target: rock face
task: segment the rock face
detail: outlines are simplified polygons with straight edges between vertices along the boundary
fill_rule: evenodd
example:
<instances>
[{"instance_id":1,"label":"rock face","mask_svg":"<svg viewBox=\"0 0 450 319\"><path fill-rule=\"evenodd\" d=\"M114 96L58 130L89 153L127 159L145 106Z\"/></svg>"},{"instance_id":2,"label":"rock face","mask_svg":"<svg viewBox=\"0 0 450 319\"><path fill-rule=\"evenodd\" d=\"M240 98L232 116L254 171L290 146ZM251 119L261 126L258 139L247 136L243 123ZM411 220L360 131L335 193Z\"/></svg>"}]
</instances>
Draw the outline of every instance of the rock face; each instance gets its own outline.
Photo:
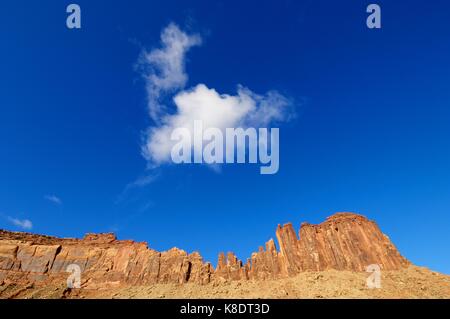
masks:
<instances>
[{"instance_id":1,"label":"rock face","mask_svg":"<svg viewBox=\"0 0 450 319\"><path fill-rule=\"evenodd\" d=\"M65 283L69 274L65 271L69 265L74 264L80 266L82 287L95 289L129 285L143 285L159 283L192 283L205 284L217 280L261 280L291 276L306 271L319 271L328 269L362 271L370 264L378 264L385 270L395 270L409 265L408 261L402 257L387 237L383 234L375 223L360 215L349 213L337 213L318 225L302 223L298 238L291 223L277 227L276 236L279 246L278 251L273 239L269 240L264 247L260 247L244 264L232 253L220 254L216 269L209 263L205 263L199 253L195 252L190 254L175 247L162 253L149 248L146 243L141 243L125 240L117 240L113 234L88 234L82 239L66 239L16 232L0 231L0 286L6 283L26 284Z\"/></svg>"},{"instance_id":2,"label":"rock face","mask_svg":"<svg viewBox=\"0 0 450 319\"><path fill-rule=\"evenodd\" d=\"M244 266L229 252L227 264L223 255L219 256L219 266L215 275L228 279L265 279L291 276L306 271L321 271L330 269L358 271L364 271L369 264L378 264L383 270L395 270L405 267L410 264L397 250L386 235L381 232L375 222L369 220L363 216L351 213L337 213L318 225L303 223L300 229L298 238L291 223L276 227L276 236L279 246L278 252L273 239L269 240L264 247L260 247L258 252L254 253Z\"/></svg>"}]
</instances>

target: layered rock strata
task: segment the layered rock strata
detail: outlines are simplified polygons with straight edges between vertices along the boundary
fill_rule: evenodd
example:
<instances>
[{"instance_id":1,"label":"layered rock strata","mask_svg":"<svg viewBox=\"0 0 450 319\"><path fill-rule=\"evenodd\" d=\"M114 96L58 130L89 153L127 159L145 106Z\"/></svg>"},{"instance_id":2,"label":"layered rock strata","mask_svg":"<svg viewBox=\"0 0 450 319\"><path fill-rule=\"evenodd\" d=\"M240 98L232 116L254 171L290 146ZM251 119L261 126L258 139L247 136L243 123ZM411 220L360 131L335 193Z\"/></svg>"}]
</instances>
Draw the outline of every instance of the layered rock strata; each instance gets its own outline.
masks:
<instances>
[{"instance_id":1,"label":"layered rock strata","mask_svg":"<svg viewBox=\"0 0 450 319\"><path fill-rule=\"evenodd\" d=\"M279 250L272 238L243 264L233 253L220 254L216 268L203 260L198 252L190 254L176 247L164 252L159 252L148 247L146 243L140 243L128 240L117 240L114 234L88 234L82 239L64 239L26 233L0 231L0 285L7 283L32 284L65 283L68 276L67 270L69 265L78 265L81 271L81 287L96 289L127 285L145 285L159 283L191 283L206 284L215 280L261 280L286 277L306 271L320 271L328 269L362 271L370 264L378 264L385 270L394 270L408 266L409 262L399 253L387 236L383 234L375 223L360 215L349 213L337 213L318 225L302 223L298 238L291 223L277 227L276 234Z\"/></svg>"}]
</instances>

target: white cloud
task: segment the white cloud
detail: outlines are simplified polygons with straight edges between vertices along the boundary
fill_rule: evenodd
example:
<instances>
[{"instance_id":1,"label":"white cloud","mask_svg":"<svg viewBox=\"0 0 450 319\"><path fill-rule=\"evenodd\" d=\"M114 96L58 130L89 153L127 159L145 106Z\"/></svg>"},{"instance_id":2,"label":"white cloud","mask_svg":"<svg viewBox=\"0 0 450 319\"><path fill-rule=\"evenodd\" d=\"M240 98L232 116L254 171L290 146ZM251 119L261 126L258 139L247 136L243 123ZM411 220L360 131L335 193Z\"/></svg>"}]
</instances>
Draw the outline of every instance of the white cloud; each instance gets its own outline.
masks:
<instances>
[{"instance_id":1,"label":"white cloud","mask_svg":"<svg viewBox=\"0 0 450 319\"><path fill-rule=\"evenodd\" d=\"M163 125L152 128L148 131L147 141L143 148L143 153L146 159L153 163L158 164L169 161L172 147L175 142L170 139L173 129L181 127L186 128L193 133L193 128L194 120L202 120L204 129L214 127L223 130L228 127L232 128L237 127L265 127L271 122L276 120L281 121L287 117L286 111L289 101L278 93L274 92L270 92L263 96L258 95L243 87L239 87L236 95L219 94L216 90L210 89L203 84L199 84L192 91L183 91L177 94L174 98L175 105L177 106L177 113L165 115L162 119Z\"/></svg>"},{"instance_id":2,"label":"white cloud","mask_svg":"<svg viewBox=\"0 0 450 319\"><path fill-rule=\"evenodd\" d=\"M44 198L49 201L57 205L61 205L62 204L62 200L58 197L54 195L46 195Z\"/></svg>"},{"instance_id":3,"label":"white cloud","mask_svg":"<svg viewBox=\"0 0 450 319\"><path fill-rule=\"evenodd\" d=\"M146 79L146 87L148 98L148 106L150 115L153 120L157 122L159 121L161 114L165 112L165 107L161 105L159 99L163 93L171 92L174 90L183 88L187 81L188 77L185 71L185 54L192 46L201 45L201 38L197 35L189 35L181 31L178 26L172 23L164 29L161 35L161 40L162 48L153 50L149 52L145 51L142 54L138 65L142 68L144 78Z\"/></svg>"},{"instance_id":4,"label":"white cloud","mask_svg":"<svg viewBox=\"0 0 450 319\"><path fill-rule=\"evenodd\" d=\"M27 219L21 220L16 218L8 217L8 220L13 224L16 226L26 230L31 230L33 226L32 222L31 221Z\"/></svg>"},{"instance_id":5,"label":"white cloud","mask_svg":"<svg viewBox=\"0 0 450 319\"><path fill-rule=\"evenodd\" d=\"M162 49L156 49L150 52L146 52L140 62L144 70L152 70L144 73L147 88L150 116L158 124L148 129L145 142L142 148L143 156L153 165L158 165L170 161L170 154L174 142L170 138L174 129L182 127L189 129L192 135L194 120L202 120L204 129L214 127L223 130L228 127L232 128L239 127L268 127L271 123L285 121L289 119L292 114L290 100L275 91L270 91L263 95L256 94L246 87L238 86L236 95L222 94L204 84L199 84L188 90L184 89L188 78L184 69L186 52L194 45L201 44L201 38L197 35L191 36L183 32L175 24L171 24L161 33ZM177 109L173 112L168 113L159 101L169 94L173 95L172 101Z\"/></svg>"}]
</instances>

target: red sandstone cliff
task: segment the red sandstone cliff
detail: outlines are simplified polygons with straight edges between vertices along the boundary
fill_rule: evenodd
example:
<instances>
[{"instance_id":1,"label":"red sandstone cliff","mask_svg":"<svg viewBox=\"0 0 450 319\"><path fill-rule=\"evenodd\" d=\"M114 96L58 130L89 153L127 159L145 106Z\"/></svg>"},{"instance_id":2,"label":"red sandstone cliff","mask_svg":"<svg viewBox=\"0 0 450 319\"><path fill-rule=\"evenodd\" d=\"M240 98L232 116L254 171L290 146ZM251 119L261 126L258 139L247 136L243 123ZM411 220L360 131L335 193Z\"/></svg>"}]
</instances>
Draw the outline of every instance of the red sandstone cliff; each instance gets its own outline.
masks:
<instances>
[{"instance_id":1,"label":"red sandstone cliff","mask_svg":"<svg viewBox=\"0 0 450 319\"><path fill-rule=\"evenodd\" d=\"M276 248L274 240L270 240L247 260L244 265L233 253L220 254L216 270L209 263L205 263L198 252L189 254L177 248L173 248L165 252L158 252L147 247L147 243L141 243L125 240L117 240L113 234L88 234L82 239L66 239L16 232L0 231L0 285L5 282L27 284L64 283L68 275L66 271L68 265L75 264L80 266L82 273L82 287L91 288L111 287L125 285L161 283L182 283L191 282L204 284L214 280L261 280L291 276L304 271L316 271L329 269L363 271L369 264L378 264L385 270L399 269L408 265L408 261L400 255L387 236L383 234L375 223L360 215L349 213L339 213L330 217L324 222L318 225L302 223L298 238L291 224L277 227L276 233L279 249Z\"/></svg>"},{"instance_id":2,"label":"red sandstone cliff","mask_svg":"<svg viewBox=\"0 0 450 319\"><path fill-rule=\"evenodd\" d=\"M318 225L302 223L299 233L299 240L290 222L282 226L278 225L276 235L279 246L278 252L273 239L269 240L264 247L260 247L258 252L253 253L251 257L243 267L232 253L228 253L228 260L221 254L215 275L229 279L262 279L282 277L294 275L304 271L320 271L330 269L360 271L364 271L369 264L378 264L385 270L395 270L409 265L408 261L398 252L387 236L383 234L375 223L360 215L349 213L337 213Z\"/></svg>"}]
</instances>

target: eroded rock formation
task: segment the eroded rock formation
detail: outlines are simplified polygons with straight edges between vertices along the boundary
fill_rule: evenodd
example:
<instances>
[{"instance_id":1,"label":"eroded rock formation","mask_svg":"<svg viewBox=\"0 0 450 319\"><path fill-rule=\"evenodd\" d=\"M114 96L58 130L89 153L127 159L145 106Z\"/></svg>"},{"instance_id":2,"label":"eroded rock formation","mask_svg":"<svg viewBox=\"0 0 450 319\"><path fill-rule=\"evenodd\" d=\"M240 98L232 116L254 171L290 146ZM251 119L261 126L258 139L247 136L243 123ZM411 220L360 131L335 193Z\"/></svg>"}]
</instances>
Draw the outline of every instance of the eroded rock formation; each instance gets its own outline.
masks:
<instances>
[{"instance_id":1,"label":"eroded rock formation","mask_svg":"<svg viewBox=\"0 0 450 319\"><path fill-rule=\"evenodd\" d=\"M113 234L88 234L82 239L66 239L16 232L0 231L0 285L11 283L33 284L58 283L65 283L68 276L67 267L72 264L78 265L81 270L82 287L95 289L126 285L144 285L158 283L185 283L190 282L205 284L215 280L262 280L290 276L306 271L316 271L329 269L363 271L369 264L379 264L384 270L395 270L406 266L410 263L401 256L387 236L383 234L375 223L360 215L349 213L339 213L330 217L324 222L318 225L302 223L298 238L291 223L277 227L276 234L279 250L273 239L269 240L264 247L260 247L258 252L253 253L246 263L241 262L233 253L220 254L216 269L209 263L205 263L199 253L195 252L190 254L175 247L162 253L148 248L147 244L126 240L117 240Z\"/></svg>"},{"instance_id":2,"label":"eroded rock formation","mask_svg":"<svg viewBox=\"0 0 450 319\"><path fill-rule=\"evenodd\" d=\"M264 279L291 276L304 271L321 271L331 269L341 270L364 271L369 264L378 264L385 270L395 270L409 265L409 261L402 257L386 235L381 232L376 223L363 216L351 213L337 213L318 225L314 225L307 223L302 223L298 238L291 223L276 227L276 236L279 246L277 251L273 238L266 243L265 248L261 247L258 252L254 253L244 266L237 267L243 264L229 252L228 263L225 262L223 255L219 259L219 266L216 275L228 279Z\"/></svg>"}]
</instances>

